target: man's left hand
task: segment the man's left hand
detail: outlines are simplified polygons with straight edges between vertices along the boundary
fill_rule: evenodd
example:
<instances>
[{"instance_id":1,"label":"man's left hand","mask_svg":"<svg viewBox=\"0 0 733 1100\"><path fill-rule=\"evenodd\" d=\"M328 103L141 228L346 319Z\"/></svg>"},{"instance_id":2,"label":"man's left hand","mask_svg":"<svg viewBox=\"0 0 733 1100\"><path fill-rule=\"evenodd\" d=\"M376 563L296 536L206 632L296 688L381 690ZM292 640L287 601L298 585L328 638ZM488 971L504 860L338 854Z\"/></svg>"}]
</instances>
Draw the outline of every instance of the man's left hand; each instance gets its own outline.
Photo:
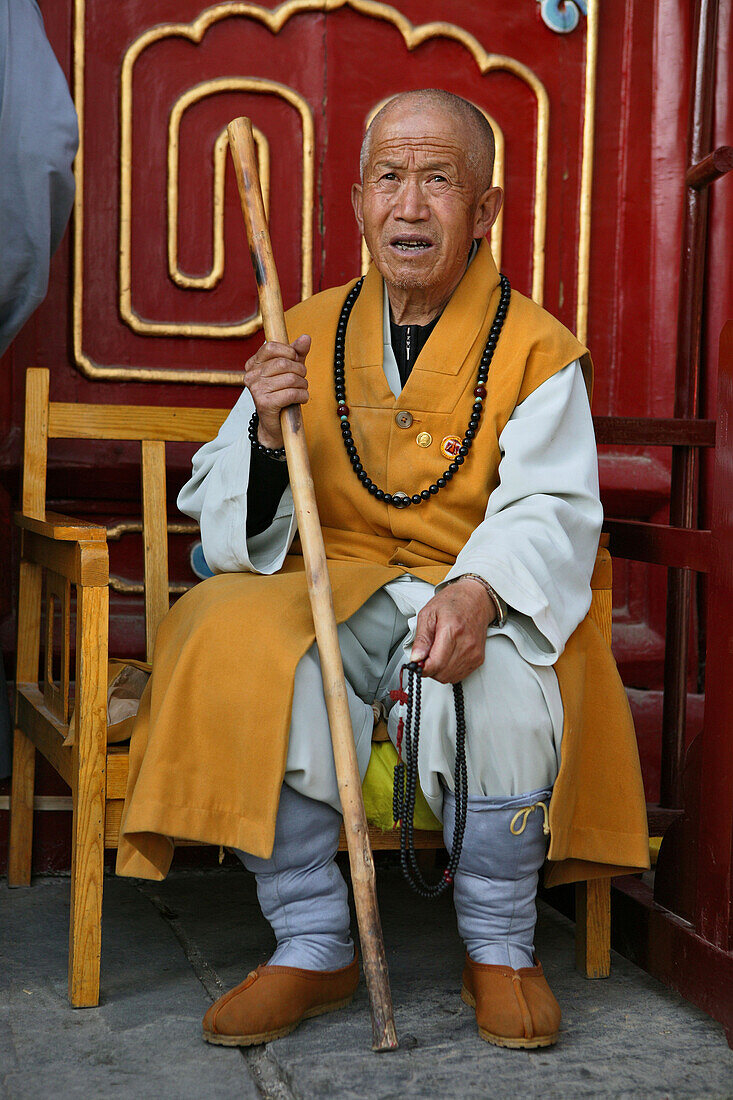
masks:
<instances>
[{"instance_id":1,"label":"man's left hand","mask_svg":"<svg viewBox=\"0 0 733 1100\"><path fill-rule=\"evenodd\" d=\"M449 584L431 599L420 612L417 619L416 634L411 653L411 660L423 662L423 674L443 683L456 683L464 679L484 662L487 628L496 617L496 610L491 599L479 582L466 578Z\"/></svg>"}]
</instances>

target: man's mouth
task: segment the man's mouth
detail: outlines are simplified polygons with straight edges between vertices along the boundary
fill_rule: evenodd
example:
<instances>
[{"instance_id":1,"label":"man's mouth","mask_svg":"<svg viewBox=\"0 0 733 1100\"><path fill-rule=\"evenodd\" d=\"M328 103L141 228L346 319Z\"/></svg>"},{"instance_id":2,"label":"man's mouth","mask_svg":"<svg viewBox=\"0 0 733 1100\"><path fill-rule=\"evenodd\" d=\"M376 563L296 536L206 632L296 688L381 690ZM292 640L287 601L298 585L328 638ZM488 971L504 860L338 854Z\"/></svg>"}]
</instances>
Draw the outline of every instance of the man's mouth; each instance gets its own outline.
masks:
<instances>
[{"instance_id":1,"label":"man's mouth","mask_svg":"<svg viewBox=\"0 0 733 1100\"><path fill-rule=\"evenodd\" d=\"M425 238L395 238L390 243L392 247L404 252L414 252L425 251L433 246L433 242Z\"/></svg>"}]
</instances>

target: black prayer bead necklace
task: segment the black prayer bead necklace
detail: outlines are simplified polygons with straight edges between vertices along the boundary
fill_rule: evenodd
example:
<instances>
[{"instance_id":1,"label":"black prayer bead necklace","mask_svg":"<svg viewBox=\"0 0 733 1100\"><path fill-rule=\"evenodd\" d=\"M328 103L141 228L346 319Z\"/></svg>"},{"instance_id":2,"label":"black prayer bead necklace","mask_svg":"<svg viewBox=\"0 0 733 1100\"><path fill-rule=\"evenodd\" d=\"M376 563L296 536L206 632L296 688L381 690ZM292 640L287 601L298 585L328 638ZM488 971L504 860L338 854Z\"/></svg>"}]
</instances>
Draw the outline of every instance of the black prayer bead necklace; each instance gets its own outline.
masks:
<instances>
[{"instance_id":1,"label":"black prayer bead necklace","mask_svg":"<svg viewBox=\"0 0 733 1100\"><path fill-rule=\"evenodd\" d=\"M414 815L418 778L418 757L421 709L421 684L422 670L420 662L409 662L402 667L400 674L400 690L391 693L394 700L406 703L406 714L398 728L397 744L401 759L394 769L393 808L393 820L400 825L400 843L401 865L404 876L415 892L427 899L434 899L441 895L452 883L459 864L466 823L468 792L466 753L466 730L463 689L461 683L453 684L456 719L456 754L454 776L455 816L453 835L448 864L440 880L434 884L427 884L418 867L414 844ZM403 672L407 672L407 690L403 689Z\"/></svg>"},{"instance_id":2,"label":"black prayer bead necklace","mask_svg":"<svg viewBox=\"0 0 733 1100\"><path fill-rule=\"evenodd\" d=\"M444 472L433 484L412 496L402 493L391 494L382 490L369 476L362 463L353 439L345 390L345 338L349 316L362 288L364 277L358 280L347 296L339 316L334 351L334 378L337 413L340 419L343 441L354 472L366 490L378 500L398 508L420 504L439 492L453 477L464 463L477 433L487 392L485 386L493 357L509 306L511 290L508 278L503 273L500 277L500 299L478 370L477 384L474 390L474 401L469 422L457 455Z\"/></svg>"}]
</instances>

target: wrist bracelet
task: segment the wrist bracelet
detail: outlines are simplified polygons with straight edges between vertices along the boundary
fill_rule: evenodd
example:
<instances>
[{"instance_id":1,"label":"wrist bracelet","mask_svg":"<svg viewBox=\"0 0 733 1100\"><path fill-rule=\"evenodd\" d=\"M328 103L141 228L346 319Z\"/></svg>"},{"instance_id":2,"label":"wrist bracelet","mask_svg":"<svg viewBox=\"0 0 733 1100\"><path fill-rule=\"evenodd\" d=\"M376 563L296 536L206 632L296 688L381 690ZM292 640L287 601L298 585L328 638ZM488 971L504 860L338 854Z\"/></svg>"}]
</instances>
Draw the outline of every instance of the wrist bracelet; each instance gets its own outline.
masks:
<instances>
[{"instance_id":1,"label":"wrist bracelet","mask_svg":"<svg viewBox=\"0 0 733 1100\"><path fill-rule=\"evenodd\" d=\"M495 608L496 612L497 626L504 627L506 620L506 616L501 599L491 585L480 575L473 573L465 573L458 577L452 579L449 583L454 583L457 581L465 579L472 579L480 583L490 598Z\"/></svg>"},{"instance_id":2,"label":"wrist bracelet","mask_svg":"<svg viewBox=\"0 0 733 1100\"><path fill-rule=\"evenodd\" d=\"M287 461L285 448L269 448L259 442L257 435L259 422L259 417L257 412L255 411L249 421L248 436L252 447L264 456L274 461L283 462Z\"/></svg>"}]
</instances>

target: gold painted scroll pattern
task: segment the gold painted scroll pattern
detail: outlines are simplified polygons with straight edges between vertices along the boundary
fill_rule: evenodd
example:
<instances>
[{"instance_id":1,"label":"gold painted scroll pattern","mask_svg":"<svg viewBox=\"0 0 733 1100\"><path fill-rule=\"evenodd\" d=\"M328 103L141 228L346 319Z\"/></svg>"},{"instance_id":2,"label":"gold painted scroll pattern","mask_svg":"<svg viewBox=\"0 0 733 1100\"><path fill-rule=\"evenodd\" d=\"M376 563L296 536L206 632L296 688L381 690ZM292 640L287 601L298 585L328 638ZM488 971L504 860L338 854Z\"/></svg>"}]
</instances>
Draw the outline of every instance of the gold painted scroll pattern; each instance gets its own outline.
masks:
<instances>
[{"instance_id":1,"label":"gold painted scroll pattern","mask_svg":"<svg viewBox=\"0 0 733 1100\"><path fill-rule=\"evenodd\" d=\"M301 266L301 297L308 297L312 292L313 204L314 184L314 126L312 113L307 102L299 93L284 85L264 79L245 77L225 77L202 83L184 93L174 106L169 122L168 151L168 199L170 208L172 177L172 163L178 160L177 140L181 116L188 107L206 97L224 92L241 91L275 95L293 106L299 112L302 135ZM154 321L142 319L132 306L131 263L132 214L132 69L127 72L123 63L122 104L122 133L120 167L120 268L119 310L124 321L137 333L152 335L202 336L212 338L245 337L262 327L259 310L239 323L209 323ZM170 261L170 228L169 224L168 245ZM174 185L177 191L177 171Z\"/></svg>"},{"instance_id":2,"label":"gold painted scroll pattern","mask_svg":"<svg viewBox=\"0 0 733 1100\"><path fill-rule=\"evenodd\" d=\"M212 218L212 262L209 271L201 275L189 275L180 268L178 253L179 229L179 138L178 127L173 134L172 115L169 130L167 194L167 221L168 275L181 288L212 289L222 280L225 266L224 213L225 189L225 178L228 149L227 128L222 129L214 143L212 153L213 171ZM253 126L253 132L257 153L259 174L265 211L269 218L270 157L268 141L262 131Z\"/></svg>"},{"instance_id":3,"label":"gold painted scroll pattern","mask_svg":"<svg viewBox=\"0 0 733 1100\"><path fill-rule=\"evenodd\" d=\"M495 155L492 179L492 186L504 187L505 171L505 141L503 132L497 121L484 109L474 104L480 110L491 126L494 133L495 143ZM491 231L491 246L497 268L501 269L501 255L504 209L503 205ZM365 241L362 236L361 241L361 259L362 275L366 274L371 257ZM391 97L385 97L372 108L367 115L365 129L369 126L378 112L387 103ZM536 221L538 214L537 196L535 196L535 203L534 216Z\"/></svg>"},{"instance_id":4,"label":"gold painted scroll pattern","mask_svg":"<svg viewBox=\"0 0 733 1100\"><path fill-rule=\"evenodd\" d=\"M347 7L367 17L391 23L401 34L408 49L412 51L428 39L444 37L460 43L473 58L482 74L495 69L509 71L529 85L537 100L537 136L535 183L547 173L549 129L549 101L546 90L539 79L531 70L516 59L488 53L474 36L464 29L444 21L415 26L397 9L378 0L287 0L272 11L252 3L230 0L205 9L192 23L160 24L143 33L129 48L123 61L123 81L131 82L132 68L136 59L147 46L165 37L180 36L199 43L209 27L222 19L237 16L258 21L276 35L294 15L306 12L331 12ZM106 366L94 362L83 352L83 239L85 12L86 0L74 0L74 98L80 125L80 144L74 166L77 196L77 212L74 222L74 350L76 363L85 376L99 380L168 381L212 384L242 384L241 372L157 367ZM597 0L589 0L585 87L583 153L580 194L580 243L578 264L577 329L580 338L584 339L587 325L588 265L594 126L595 74L597 51ZM539 281L544 273L545 216L534 228L533 267ZM542 285L534 282L531 295L537 300L542 300ZM535 262L541 255L543 263Z\"/></svg>"},{"instance_id":5,"label":"gold painted scroll pattern","mask_svg":"<svg viewBox=\"0 0 733 1100\"><path fill-rule=\"evenodd\" d=\"M143 530L142 520L121 520L107 526L106 531L107 542L118 541L124 536L130 534L141 534ZM109 585L111 590L123 595L144 595L144 586L143 582L122 577L116 574L110 574ZM200 536L199 524L187 521L168 521L167 526L167 536L184 534ZM180 595L192 588L196 582L169 582L169 592L171 596Z\"/></svg>"}]
</instances>

